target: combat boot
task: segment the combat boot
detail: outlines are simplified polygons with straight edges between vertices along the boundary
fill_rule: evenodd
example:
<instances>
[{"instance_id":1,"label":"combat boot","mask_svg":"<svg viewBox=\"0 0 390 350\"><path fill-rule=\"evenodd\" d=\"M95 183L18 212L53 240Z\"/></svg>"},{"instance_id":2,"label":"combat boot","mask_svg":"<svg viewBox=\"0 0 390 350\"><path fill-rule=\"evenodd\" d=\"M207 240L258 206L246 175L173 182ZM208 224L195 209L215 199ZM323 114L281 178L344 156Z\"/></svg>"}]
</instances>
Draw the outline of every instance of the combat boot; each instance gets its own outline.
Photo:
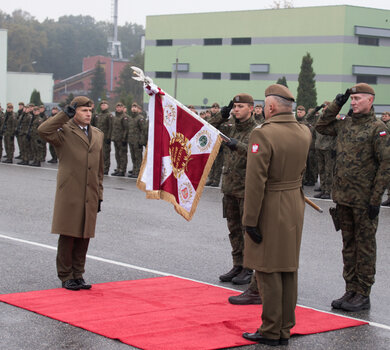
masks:
<instances>
[{"instance_id":1,"label":"combat boot","mask_svg":"<svg viewBox=\"0 0 390 350\"><path fill-rule=\"evenodd\" d=\"M233 283L239 285L248 284L252 281L251 280L253 274L253 270L247 268L243 268L241 272L235 277L232 280Z\"/></svg>"},{"instance_id":2,"label":"combat boot","mask_svg":"<svg viewBox=\"0 0 390 350\"><path fill-rule=\"evenodd\" d=\"M13 163L12 159L7 159L5 160L1 161L4 163Z\"/></svg>"},{"instance_id":3,"label":"combat boot","mask_svg":"<svg viewBox=\"0 0 390 350\"><path fill-rule=\"evenodd\" d=\"M117 176L118 172L116 169L112 174L111 172L111 176Z\"/></svg>"},{"instance_id":4,"label":"combat boot","mask_svg":"<svg viewBox=\"0 0 390 350\"><path fill-rule=\"evenodd\" d=\"M357 293L356 292L355 296L348 300L343 302L341 305L341 309L352 312L359 311L367 309L370 309L370 300L369 296L365 296L361 294Z\"/></svg>"},{"instance_id":5,"label":"combat boot","mask_svg":"<svg viewBox=\"0 0 390 350\"><path fill-rule=\"evenodd\" d=\"M313 196L313 198L321 199L322 197L323 194L324 196L324 192L319 192L319 193Z\"/></svg>"},{"instance_id":6,"label":"combat boot","mask_svg":"<svg viewBox=\"0 0 390 350\"><path fill-rule=\"evenodd\" d=\"M336 309L341 309L342 304L347 301L354 297L355 296L355 292L351 291L347 291L341 298L333 300L331 304L332 307Z\"/></svg>"},{"instance_id":7,"label":"combat boot","mask_svg":"<svg viewBox=\"0 0 390 350\"><path fill-rule=\"evenodd\" d=\"M213 180L208 180L205 185L208 186L212 186L213 182L214 184Z\"/></svg>"},{"instance_id":8,"label":"combat boot","mask_svg":"<svg viewBox=\"0 0 390 350\"><path fill-rule=\"evenodd\" d=\"M233 268L228 272L220 276L219 277L220 281L225 282L229 282L243 270L242 266L233 266Z\"/></svg>"},{"instance_id":9,"label":"combat boot","mask_svg":"<svg viewBox=\"0 0 390 350\"><path fill-rule=\"evenodd\" d=\"M236 296L232 296L228 298L229 303L236 305L250 305L254 304L258 305L262 304L262 301L260 296L258 292L248 288L248 289L241 294L240 294Z\"/></svg>"},{"instance_id":10,"label":"combat boot","mask_svg":"<svg viewBox=\"0 0 390 350\"><path fill-rule=\"evenodd\" d=\"M323 194L322 194L320 198L323 199L330 199L331 198L329 193L325 193Z\"/></svg>"}]
</instances>

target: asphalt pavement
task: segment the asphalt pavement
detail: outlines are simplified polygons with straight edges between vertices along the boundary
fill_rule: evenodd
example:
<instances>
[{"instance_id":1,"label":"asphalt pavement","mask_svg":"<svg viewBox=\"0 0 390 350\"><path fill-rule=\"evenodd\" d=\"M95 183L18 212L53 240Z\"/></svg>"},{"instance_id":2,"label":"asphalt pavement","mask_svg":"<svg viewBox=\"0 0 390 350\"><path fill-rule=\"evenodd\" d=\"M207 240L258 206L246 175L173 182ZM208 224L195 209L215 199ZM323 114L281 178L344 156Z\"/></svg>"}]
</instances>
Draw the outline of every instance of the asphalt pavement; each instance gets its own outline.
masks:
<instances>
[{"instance_id":1,"label":"asphalt pavement","mask_svg":"<svg viewBox=\"0 0 390 350\"><path fill-rule=\"evenodd\" d=\"M225 219L222 218L222 195L219 188L205 187L204 192L192 221L188 222L175 212L172 205L163 201L147 200L144 193L137 189L135 179L104 176L104 199L97 223L96 236L91 242L89 247L85 278L87 282L92 283L149 278L167 274L179 276L236 290L245 290L246 286L240 286L219 282L218 276L231 268L230 246ZM377 240L378 252L376 281L371 294L371 309L356 313L349 313L333 310L330 306L331 301L344 293L344 283L342 277L341 236L334 229L327 209L334 204L329 200L314 200L325 212L321 214L306 205L300 264L298 304L327 312L349 316L370 322L369 325L306 336L293 336L287 349L389 349L390 339L390 278L387 270L390 265L389 247L390 208L381 207ZM57 166L45 163L41 168L0 163L0 294L57 288L61 285L56 276L55 262L57 235L50 234L57 170ZM0 349L132 349L132 347L98 335L4 303L0 303ZM239 349L261 349L267 347L262 345L244 346ZM304 189L307 197L313 198L313 186Z\"/></svg>"}]
</instances>

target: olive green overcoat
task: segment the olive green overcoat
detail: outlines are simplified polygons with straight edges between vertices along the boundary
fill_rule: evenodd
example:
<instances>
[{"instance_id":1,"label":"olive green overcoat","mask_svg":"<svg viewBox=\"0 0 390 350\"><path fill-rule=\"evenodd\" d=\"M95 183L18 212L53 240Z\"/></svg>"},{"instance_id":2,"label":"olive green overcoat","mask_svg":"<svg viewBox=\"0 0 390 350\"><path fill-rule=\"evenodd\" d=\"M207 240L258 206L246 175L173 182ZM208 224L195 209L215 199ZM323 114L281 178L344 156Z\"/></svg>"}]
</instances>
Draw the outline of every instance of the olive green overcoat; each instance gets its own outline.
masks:
<instances>
[{"instance_id":1,"label":"olive green overcoat","mask_svg":"<svg viewBox=\"0 0 390 350\"><path fill-rule=\"evenodd\" d=\"M81 238L89 238L94 237L98 206L99 200L103 200L103 154L102 150L104 134L95 127L89 126L89 138L78 125L62 111L53 117L48 119L39 126L38 131L41 137L54 146L59 159L53 219L52 224L52 233Z\"/></svg>"},{"instance_id":2,"label":"olive green overcoat","mask_svg":"<svg viewBox=\"0 0 390 350\"><path fill-rule=\"evenodd\" d=\"M296 121L293 114L280 114L274 116L252 131L249 141L248 150L243 221L244 226L258 227L263 237L263 241L259 244L254 243L245 232L244 266L266 273L296 271L298 267L305 204L301 184L311 140L311 133L308 127Z\"/></svg>"}]
</instances>

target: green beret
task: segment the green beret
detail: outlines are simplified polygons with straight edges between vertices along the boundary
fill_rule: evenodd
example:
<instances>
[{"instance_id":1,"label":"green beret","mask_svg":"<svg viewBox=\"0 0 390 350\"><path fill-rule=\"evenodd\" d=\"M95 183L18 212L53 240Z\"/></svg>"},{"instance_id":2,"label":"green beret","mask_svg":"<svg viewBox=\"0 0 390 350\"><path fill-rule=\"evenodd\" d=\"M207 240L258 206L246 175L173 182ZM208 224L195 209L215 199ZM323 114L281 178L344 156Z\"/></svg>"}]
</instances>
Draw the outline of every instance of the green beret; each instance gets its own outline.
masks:
<instances>
[{"instance_id":1,"label":"green beret","mask_svg":"<svg viewBox=\"0 0 390 350\"><path fill-rule=\"evenodd\" d=\"M216 108L220 108L220 105L219 104L215 102L215 103L212 104L211 108L215 107Z\"/></svg>"},{"instance_id":2,"label":"green beret","mask_svg":"<svg viewBox=\"0 0 390 350\"><path fill-rule=\"evenodd\" d=\"M7 103L7 108L13 108L13 104L11 103Z\"/></svg>"},{"instance_id":3,"label":"green beret","mask_svg":"<svg viewBox=\"0 0 390 350\"><path fill-rule=\"evenodd\" d=\"M18 105L20 105L24 106L25 105L24 102L19 102Z\"/></svg>"},{"instance_id":4,"label":"green beret","mask_svg":"<svg viewBox=\"0 0 390 350\"><path fill-rule=\"evenodd\" d=\"M293 102L295 101L294 97L288 88L283 85L279 84L271 84L265 91L265 97L272 96L277 96Z\"/></svg>"},{"instance_id":5,"label":"green beret","mask_svg":"<svg viewBox=\"0 0 390 350\"><path fill-rule=\"evenodd\" d=\"M236 103L248 103L253 105L254 103L253 97L251 95L244 93L242 93L237 95L233 98L233 102Z\"/></svg>"},{"instance_id":6,"label":"green beret","mask_svg":"<svg viewBox=\"0 0 390 350\"><path fill-rule=\"evenodd\" d=\"M119 102L115 105L118 106L124 106L123 103Z\"/></svg>"},{"instance_id":7,"label":"green beret","mask_svg":"<svg viewBox=\"0 0 390 350\"><path fill-rule=\"evenodd\" d=\"M77 103L77 107L92 107L92 103L94 103L88 97L84 96L77 96L71 101L70 105L72 105L72 106Z\"/></svg>"},{"instance_id":8,"label":"green beret","mask_svg":"<svg viewBox=\"0 0 390 350\"><path fill-rule=\"evenodd\" d=\"M305 107L301 105L300 104L297 108L297 110L301 110L305 111Z\"/></svg>"},{"instance_id":9,"label":"green beret","mask_svg":"<svg viewBox=\"0 0 390 350\"><path fill-rule=\"evenodd\" d=\"M350 94L357 94L361 93L374 95L375 97L375 92L373 88L369 85L365 83L358 83L350 89Z\"/></svg>"},{"instance_id":10,"label":"green beret","mask_svg":"<svg viewBox=\"0 0 390 350\"><path fill-rule=\"evenodd\" d=\"M99 105L105 104L109 105L108 101L106 100L102 100Z\"/></svg>"}]
</instances>

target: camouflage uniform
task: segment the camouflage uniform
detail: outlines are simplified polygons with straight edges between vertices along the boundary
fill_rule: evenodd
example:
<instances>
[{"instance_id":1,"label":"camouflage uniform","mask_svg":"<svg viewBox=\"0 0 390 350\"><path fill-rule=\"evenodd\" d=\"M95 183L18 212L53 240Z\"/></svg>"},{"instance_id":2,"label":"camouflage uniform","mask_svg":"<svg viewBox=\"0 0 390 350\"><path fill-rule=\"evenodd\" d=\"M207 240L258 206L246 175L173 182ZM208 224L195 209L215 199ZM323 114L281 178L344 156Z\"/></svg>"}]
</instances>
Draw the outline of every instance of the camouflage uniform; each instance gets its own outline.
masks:
<instances>
[{"instance_id":1,"label":"camouflage uniform","mask_svg":"<svg viewBox=\"0 0 390 350\"><path fill-rule=\"evenodd\" d=\"M112 124L113 117L108 108L95 116L93 127L94 125L104 133L103 155L104 159L104 173L107 175L110 167L111 139L112 129Z\"/></svg>"},{"instance_id":2,"label":"camouflage uniform","mask_svg":"<svg viewBox=\"0 0 390 350\"><path fill-rule=\"evenodd\" d=\"M128 124L128 116L124 112L120 113L116 112L112 120L112 130L111 139L114 143L115 151L115 156L117 164L117 172L125 174L128 160L127 157L127 146Z\"/></svg>"},{"instance_id":3,"label":"camouflage uniform","mask_svg":"<svg viewBox=\"0 0 390 350\"><path fill-rule=\"evenodd\" d=\"M30 123L27 135L30 139L32 159L33 161L30 165L36 166L40 166L40 162L42 161L43 147L44 145L46 148L46 142L45 144L39 135L37 130L40 125L43 121L43 119L40 114L34 115L33 113Z\"/></svg>"},{"instance_id":4,"label":"camouflage uniform","mask_svg":"<svg viewBox=\"0 0 390 350\"><path fill-rule=\"evenodd\" d=\"M128 121L128 137L127 142L128 140L130 150L131 158L133 166L132 175L134 177L138 177L142 161L142 156L143 146L145 142L144 139L145 121L143 115L138 113L131 112Z\"/></svg>"},{"instance_id":5,"label":"camouflage uniform","mask_svg":"<svg viewBox=\"0 0 390 350\"><path fill-rule=\"evenodd\" d=\"M47 150L47 145L46 141L40 138L41 144L39 144L40 152L40 161L43 162L46 160ZM45 112L41 112L40 114L41 122L42 122L46 121L48 117L46 116Z\"/></svg>"},{"instance_id":6,"label":"camouflage uniform","mask_svg":"<svg viewBox=\"0 0 390 350\"><path fill-rule=\"evenodd\" d=\"M245 180L247 152L249 137L250 133L257 125L252 115L249 119L241 123L234 118L233 122L224 125L227 128L222 131L226 136L238 140L237 149L233 151L224 146L224 164L222 180L222 191L224 195L223 200L223 217L227 219L227 223L229 231L229 237L232 249L233 266L243 266L244 234L242 225L242 221L245 187ZM222 118L221 113L217 113L214 118L210 119L210 124L220 129L221 126L226 120Z\"/></svg>"},{"instance_id":7,"label":"camouflage uniform","mask_svg":"<svg viewBox=\"0 0 390 350\"><path fill-rule=\"evenodd\" d=\"M20 136L21 149L20 149L22 161L18 164L28 164L28 163L30 159L31 147L30 140L28 140L27 135L28 130L30 122L32 118L32 114L30 113L24 113L21 117L18 124L17 131L19 138Z\"/></svg>"},{"instance_id":8,"label":"camouflage uniform","mask_svg":"<svg viewBox=\"0 0 390 350\"><path fill-rule=\"evenodd\" d=\"M336 137L328 135L323 135L315 131L315 154L317 166L318 171L320 179L321 193L324 194L330 195L332 186L335 154ZM314 124L318 119L315 115L315 110L306 116L309 123Z\"/></svg>"},{"instance_id":9,"label":"camouflage uniform","mask_svg":"<svg viewBox=\"0 0 390 350\"><path fill-rule=\"evenodd\" d=\"M256 122L256 123L260 125L260 124L264 123L265 119L265 117L261 114L254 114L254 118Z\"/></svg>"},{"instance_id":10,"label":"camouflage uniform","mask_svg":"<svg viewBox=\"0 0 390 350\"><path fill-rule=\"evenodd\" d=\"M390 206L390 182L387 188L387 200L382 203L382 205L386 206ZM383 119L382 121L386 126L389 130L390 128L390 120L384 121Z\"/></svg>"},{"instance_id":11,"label":"camouflage uniform","mask_svg":"<svg viewBox=\"0 0 390 350\"><path fill-rule=\"evenodd\" d=\"M315 151L315 135L313 123L310 123L305 117L301 118L296 117L297 121L301 124L303 124L307 126L310 130L312 134L312 139L309 150L306 165L306 169L303 178L303 184L309 186L314 186L317 180L318 176L317 164L316 160Z\"/></svg>"},{"instance_id":12,"label":"camouflage uniform","mask_svg":"<svg viewBox=\"0 0 390 350\"><path fill-rule=\"evenodd\" d=\"M340 219L343 241L343 256L344 266L343 275L346 285L346 292L355 292L364 296L369 296L374 281L376 258L376 241L375 236L379 217L371 220L368 215L369 206L379 206L390 175L390 139L387 128L382 122L377 120L373 109L367 114L353 114L337 121L336 117L340 110L340 106L334 101L328 107L317 122L316 129L320 134L336 136L336 157L332 191L333 200L337 203L338 215Z\"/></svg>"},{"instance_id":13,"label":"camouflage uniform","mask_svg":"<svg viewBox=\"0 0 390 350\"><path fill-rule=\"evenodd\" d=\"M7 111L4 116L3 124L2 125L1 130L1 134L3 138L4 142L5 151L6 151L7 162L12 162L13 159L15 146L14 145L14 136L17 117L15 113Z\"/></svg>"}]
</instances>

